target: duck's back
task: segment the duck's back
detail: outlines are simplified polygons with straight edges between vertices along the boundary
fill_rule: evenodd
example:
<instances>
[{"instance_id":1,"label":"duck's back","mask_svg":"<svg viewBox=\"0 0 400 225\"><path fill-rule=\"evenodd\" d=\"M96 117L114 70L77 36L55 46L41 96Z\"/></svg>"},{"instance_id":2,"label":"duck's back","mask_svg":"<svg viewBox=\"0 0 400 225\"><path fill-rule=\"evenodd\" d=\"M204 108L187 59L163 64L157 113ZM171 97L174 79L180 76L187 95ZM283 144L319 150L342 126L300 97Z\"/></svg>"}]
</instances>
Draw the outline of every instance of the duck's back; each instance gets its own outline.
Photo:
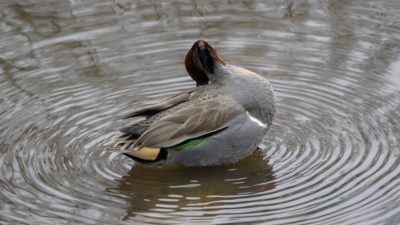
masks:
<instances>
[{"instance_id":1,"label":"duck's back","mask_svg":"<svg viewBox=\"0 0 400 225\"><path fill-rule=\"evenodd\" d=\"M276 112L276 104L275 95L271 84L268 80L253 72L238 66L226 66L225 73L232 73L229 79L226 79L224 84L218 87L221 93L224 93L239 102L250 114L268 125L271 125L275 116Z\"/></svg>"}]
</instances>

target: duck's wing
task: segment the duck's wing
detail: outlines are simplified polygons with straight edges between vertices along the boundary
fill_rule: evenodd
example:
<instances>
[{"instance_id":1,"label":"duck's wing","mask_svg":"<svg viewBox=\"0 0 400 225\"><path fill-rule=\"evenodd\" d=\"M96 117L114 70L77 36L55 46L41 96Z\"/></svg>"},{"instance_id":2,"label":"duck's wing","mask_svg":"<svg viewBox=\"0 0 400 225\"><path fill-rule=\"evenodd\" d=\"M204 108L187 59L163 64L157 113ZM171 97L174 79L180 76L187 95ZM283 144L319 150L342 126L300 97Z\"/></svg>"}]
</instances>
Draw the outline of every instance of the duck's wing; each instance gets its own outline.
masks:
<instances>
[{"instance_id":1,"label":"duck's wing","mask_svg":"<svg viewBox=\"0 0 400 225\"><path fill-rule=\"evenodd\" d=\"M166 100L156 104L145 107L142 108L129 113L129 114L124 117L125 119L128 118L139 116L151 116L159 112L167 109L182 103L188 101L192 98L193 92L194 91L189 91L181 93L180 93Z\"/></svg>"},{"instance_id":2,"label":"duck's wing","mask_svg":"<svg viewBox=\"0 0 400 225\"><path fill-rule=\"evenodd\" d=\"M220 94L211 94L213 95L201 96L191 96L196 97L192 104L186 104L182 108L167 115L151 124L148 128L135 142L132 147L133 150L140 150L143 148L163 148L173 146L185 141L186 140L212 133L229 126L234 119L245 112L245 110L238 102L231 98Z\"/></svg>"}]
</instances>

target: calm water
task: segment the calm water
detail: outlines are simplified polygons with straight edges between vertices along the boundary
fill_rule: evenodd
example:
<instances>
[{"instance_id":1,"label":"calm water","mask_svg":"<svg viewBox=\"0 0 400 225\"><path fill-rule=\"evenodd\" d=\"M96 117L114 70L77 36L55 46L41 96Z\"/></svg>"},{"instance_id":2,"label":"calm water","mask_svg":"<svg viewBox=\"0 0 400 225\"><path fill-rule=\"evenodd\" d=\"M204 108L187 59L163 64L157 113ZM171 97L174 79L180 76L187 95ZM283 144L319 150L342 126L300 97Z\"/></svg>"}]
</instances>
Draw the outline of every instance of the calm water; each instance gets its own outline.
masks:
<instances>
[{"instance_id":1,"label":"calm water","mask_svg":"<svg viewBox=\"0 0 400 225\"><path fill-rule=\"evenodd\" d=\"M129 1L125 0L103 1L81 0L59 1L36 1L2 0L0 7L0 224L134 224L138 223L175 224L245 224L400 224L400 0L373 1L356 0L350 1L235 1ZM263 140L264 151L233 165L207 168L145 168L137 166L127 158L104 149L101 145L127 122L117 119L129 111L152 103L194 86L184 69L183 57L194 41L200 38L208 40L228 63L245 67L261 74L272 82L278 99L278 115L272 130Z\"/></svg>"}]
</instances>

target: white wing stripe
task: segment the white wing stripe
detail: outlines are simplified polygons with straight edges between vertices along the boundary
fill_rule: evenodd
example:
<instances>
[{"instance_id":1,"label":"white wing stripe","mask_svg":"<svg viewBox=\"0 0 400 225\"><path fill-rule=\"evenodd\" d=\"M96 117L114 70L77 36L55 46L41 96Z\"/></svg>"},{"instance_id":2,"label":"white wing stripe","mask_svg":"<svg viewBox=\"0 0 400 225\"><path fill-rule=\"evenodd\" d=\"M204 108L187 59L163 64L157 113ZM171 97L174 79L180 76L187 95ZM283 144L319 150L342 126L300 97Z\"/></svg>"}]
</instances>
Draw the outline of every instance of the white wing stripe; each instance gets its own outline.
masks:
<instances>
[{"instance_id":1,"label":"white wing stripe","mask_svg":"<svg viewBox=\"0 0 400 225\"><path fill-rule=\"evenodd\" d=\"M259 126L265 128L267 127L265 123L262 122L258 119L252 116L251 116L249 112L246 112L249 118L252 122L254 122Z\"/></svg>"}]
</instances>

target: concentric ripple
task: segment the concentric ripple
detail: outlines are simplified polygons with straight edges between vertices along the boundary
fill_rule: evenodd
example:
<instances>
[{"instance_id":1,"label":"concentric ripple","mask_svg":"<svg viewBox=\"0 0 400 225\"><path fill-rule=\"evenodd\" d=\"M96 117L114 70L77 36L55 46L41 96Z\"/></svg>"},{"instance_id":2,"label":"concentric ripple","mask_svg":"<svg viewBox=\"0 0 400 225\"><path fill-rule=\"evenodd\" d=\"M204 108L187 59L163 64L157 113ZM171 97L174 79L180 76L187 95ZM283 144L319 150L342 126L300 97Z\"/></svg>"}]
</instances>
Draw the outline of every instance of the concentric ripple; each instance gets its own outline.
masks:
<instances>
[{"instance_id":1,"label":"concentric ripple","mask_svg":"<svg viewBox=\"0 0 400 225\"><path fill-rule=\"evenodd\" d=\"M109 2L89 1L28 1L11 1L0 3L0 224L272 224L400 224L400 22L400 2L394 0L382 1L246 1L242 2L220 1L149 1L113 1ZM201 168L148 168L137 165L117 152L108 151L101 146L119 128L135 121L119 120L121 116L134 109L156 102L195 85L185 73L183 57L194 41L200 38L207 39L227 62L253 70L272 82L278 101L278 115L272 129L262 142L262 150L233 165Z\"/></svg>"}]
</instances>

